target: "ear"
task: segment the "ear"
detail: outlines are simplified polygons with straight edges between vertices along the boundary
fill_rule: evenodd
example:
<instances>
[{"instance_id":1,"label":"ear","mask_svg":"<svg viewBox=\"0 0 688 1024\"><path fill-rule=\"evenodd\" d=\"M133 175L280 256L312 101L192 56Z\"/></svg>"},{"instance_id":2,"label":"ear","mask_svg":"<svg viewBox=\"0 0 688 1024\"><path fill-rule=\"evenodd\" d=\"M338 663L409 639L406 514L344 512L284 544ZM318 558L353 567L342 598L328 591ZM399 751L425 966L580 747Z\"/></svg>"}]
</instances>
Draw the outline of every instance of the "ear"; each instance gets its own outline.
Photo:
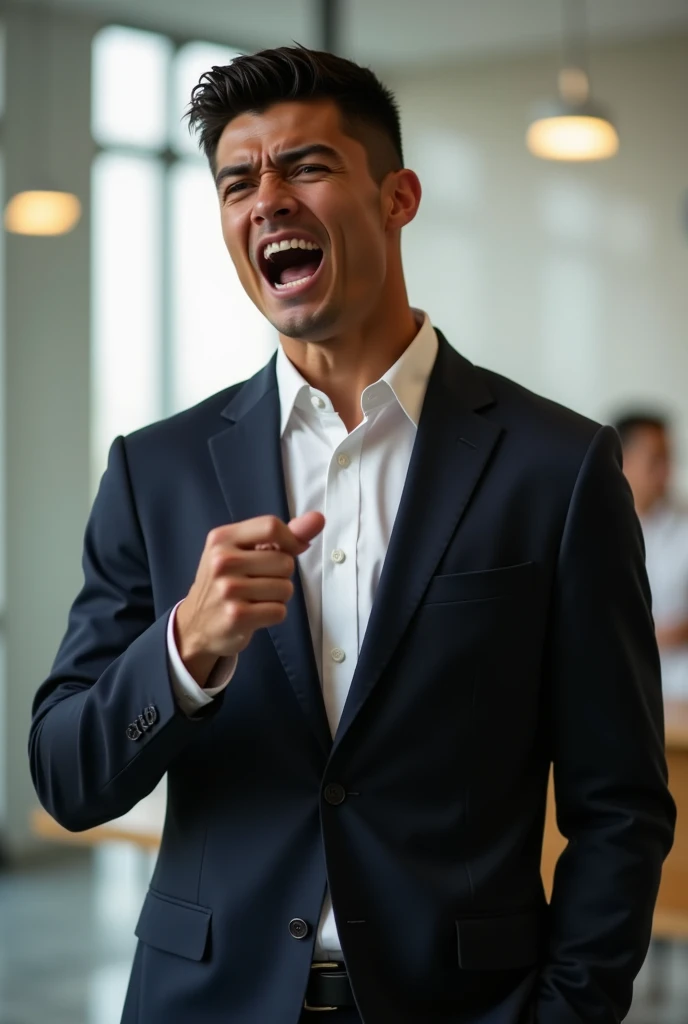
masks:
<instances>
[{"instance_id":1,"label":"ear","mask_svg":"<svg viewBox=\"0 0 688 1024\"><path fill-rule=\"evenodd\" d=\"M383 183L382 188L384 199L385 229L391 232L399 230L412 221L415 217L419 207L422 193L420 182L417 175L412 170L404 169L389 173Z\"/></svg>"}]
</instances>

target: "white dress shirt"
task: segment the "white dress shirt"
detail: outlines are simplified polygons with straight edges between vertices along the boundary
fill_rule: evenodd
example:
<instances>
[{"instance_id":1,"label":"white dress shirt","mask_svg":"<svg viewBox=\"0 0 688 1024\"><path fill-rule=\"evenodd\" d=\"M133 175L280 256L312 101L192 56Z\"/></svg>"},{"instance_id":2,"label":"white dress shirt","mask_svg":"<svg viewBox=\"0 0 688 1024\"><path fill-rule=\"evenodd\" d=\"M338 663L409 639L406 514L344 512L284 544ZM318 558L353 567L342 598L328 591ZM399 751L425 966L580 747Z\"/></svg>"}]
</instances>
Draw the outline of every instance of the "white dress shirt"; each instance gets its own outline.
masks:
<instances>
[{"instance_id":1,"label":"white dress shirt","mask_svg":"<svg viewBox=\"0 0 688 1024\"><path fill-rule=\"evenodd\" d=\"M652 596L654 621L658 627L672 627L688 621L688 512L671 504L664 503L642 518L641 522L646 548L646 563ZM666 698L688 698L688 645L661 652L662 679L663 693Z\"/></svg>"},{"instance_id":2,"label":"white dress shirt","mask_svg":"<svg viewBox=\"0 0 688 1024\"><path fill-rule=\"evenodd\" d=\"M276 368L281 415L281 449L289 513L293 518L314 510L324 513L325 527L298 560L314 651L332 736L337 730L367 626L402 493L428 383L438 350L437 336L426 314L416 311L419 333L395 364L377 382L366 387L361 396L362 421L350 434L326 394L311 387L279 347ZM225 659L216 666L206 688L202 690L186 670L174 644L174 611L169 621L167 638L172 684L181 707L190 714L211 700L230 681L237 659ZM329 892L324 904L316 940L316 958L342 958Z\"/></svg>"}]
</instances>

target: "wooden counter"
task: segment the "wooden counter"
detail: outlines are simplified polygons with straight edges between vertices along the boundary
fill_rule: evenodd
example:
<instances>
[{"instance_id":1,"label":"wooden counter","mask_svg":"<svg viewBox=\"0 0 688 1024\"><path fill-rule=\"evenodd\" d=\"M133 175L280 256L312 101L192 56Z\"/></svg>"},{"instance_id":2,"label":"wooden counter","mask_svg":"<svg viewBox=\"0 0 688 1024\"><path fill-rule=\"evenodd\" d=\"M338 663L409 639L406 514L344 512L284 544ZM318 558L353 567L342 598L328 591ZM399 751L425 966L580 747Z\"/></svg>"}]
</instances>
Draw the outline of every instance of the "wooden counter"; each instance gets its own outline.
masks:
<instances>
[{"instance_id":1,"label":"wooden counter","mask_svg":"<svg viewBox=\"0 0 688 1024\"><path fill-rule=\"evenodd\" d=\"M688 701L666 703L666 745L670 787L678 808L678 819L674 846L664 866L653 931L655 936L688 939ZM42 809L33 813L32 824L35 833L47 839L82 845L92 845L105 842L126 841L148 850L156 850L159 845L165 809L165 787L162 783L153 793L121 818L82 833L71 833L62 828ZM542 874L546 890L550 894L555 864L566 843L555 823L553 788L550 784L543 848Z\"/></svg>"},{"instance_id":2,"label":"wooden counter","mask_svg":"<svg viewBox=\"0 0 688 1024\"><path fill-rule=\"evenodd\" d=\"M34 834L46 839L74 845L91 846L107 842L129 842L145 850L154 851L158 850L164 820L166 799L166 787L164 779L153 792L126 814L105 824L80 832L70 832L57 823L45 810L39 808L33 812L31 823Z\"/></svg>"},{"instance_id":3,"label":"wooden counter","mask_svg":"<svg viewBox=\"0 0 688 1024\"><path fill-rule=\"evenodd\" d=\"M653 934L658 937L688 939L688 701L682 702L667 702L665 706L665 723L666 747L670 788L678 809L676 834L673 848L664 865L660 889L654 917ZM545 830L543 845L542 875L548 897L551 891L555 864L566 843L556 827L553 788L550 782Z\"/></svg>"}]
</instances>

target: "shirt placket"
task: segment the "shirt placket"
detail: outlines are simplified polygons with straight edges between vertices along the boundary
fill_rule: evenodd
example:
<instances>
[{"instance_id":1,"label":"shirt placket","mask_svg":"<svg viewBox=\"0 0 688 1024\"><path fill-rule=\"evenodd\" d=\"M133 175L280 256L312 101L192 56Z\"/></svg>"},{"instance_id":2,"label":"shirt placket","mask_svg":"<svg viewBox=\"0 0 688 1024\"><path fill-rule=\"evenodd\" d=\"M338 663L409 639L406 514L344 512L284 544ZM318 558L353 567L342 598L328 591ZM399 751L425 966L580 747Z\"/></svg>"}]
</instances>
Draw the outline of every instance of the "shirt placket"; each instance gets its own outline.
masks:
<instances>
[{"instance_id":1,"label":"shirt placket","mask_svg":"<svg viewBox=\"0 0 688 1024\"><path fill-rule=\"evenodd\" d=\"M326 522L323 534L322 563L322 672L323 694L331 731L335 734L348 693L358 657L358 596L357 549L360 501L360 463L365 424L362 424L335 447L328 469L324 513Z\"/></svg>"}]
</instances>

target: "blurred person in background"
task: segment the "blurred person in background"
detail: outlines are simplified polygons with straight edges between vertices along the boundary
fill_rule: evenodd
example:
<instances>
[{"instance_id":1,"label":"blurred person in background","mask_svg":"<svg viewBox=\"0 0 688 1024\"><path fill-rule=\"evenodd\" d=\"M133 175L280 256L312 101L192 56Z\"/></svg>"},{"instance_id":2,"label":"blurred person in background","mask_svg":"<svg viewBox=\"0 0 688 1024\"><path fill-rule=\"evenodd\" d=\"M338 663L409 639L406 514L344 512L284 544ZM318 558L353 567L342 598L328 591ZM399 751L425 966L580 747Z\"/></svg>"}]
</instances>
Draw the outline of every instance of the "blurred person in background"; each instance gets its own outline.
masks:
<instances>
[{"instance_id":1,"label":"blurred person in background","mask_svg":"<svg viewBox=\"0 0 688 1024\"><path fill-rule=\"evenodd\" d=\"M646 564L651 588L656 634L661 656L663 693L666 698L688 698L688 509L681 506L672 493L672 442L669 422L662 415L640 411L631 411L619 418L615 425L622 441L624 471L632 490L636 509L641 522L646 548Z\"/></svg>"},{"instance_id":2,"label":"blurred person in background","mask_svg":"<svg viewBox=\"0 0 688 1024\"><path fill-rule=\"evenodd\" d=\"M115 440L86 531L83 584L50 675L36 695L29 746L34 784L45 807L68 829L83 830L128 811L168 773L168 810L156 868L137 928L138 942L123 1019L127 1024L295 1024L327 1019L349 1024L614 1024L629 1011L633 982L647 951L663 859L671 846L676 810L667 788L659 665L639 528L614 431L556 405L463 358L407 298L400 235L420 207L421 183L403 163L399 113L392 96L370 71L330 54L286 48L242 57L206 73L192 95L191 116L215 179L224 239L247 293L280 334L278 352L258 374L161 423ZM549 907L540 872L548 777L553 761L560 831L570 840L559 861Z\"/></svg>"}]
</instances>

